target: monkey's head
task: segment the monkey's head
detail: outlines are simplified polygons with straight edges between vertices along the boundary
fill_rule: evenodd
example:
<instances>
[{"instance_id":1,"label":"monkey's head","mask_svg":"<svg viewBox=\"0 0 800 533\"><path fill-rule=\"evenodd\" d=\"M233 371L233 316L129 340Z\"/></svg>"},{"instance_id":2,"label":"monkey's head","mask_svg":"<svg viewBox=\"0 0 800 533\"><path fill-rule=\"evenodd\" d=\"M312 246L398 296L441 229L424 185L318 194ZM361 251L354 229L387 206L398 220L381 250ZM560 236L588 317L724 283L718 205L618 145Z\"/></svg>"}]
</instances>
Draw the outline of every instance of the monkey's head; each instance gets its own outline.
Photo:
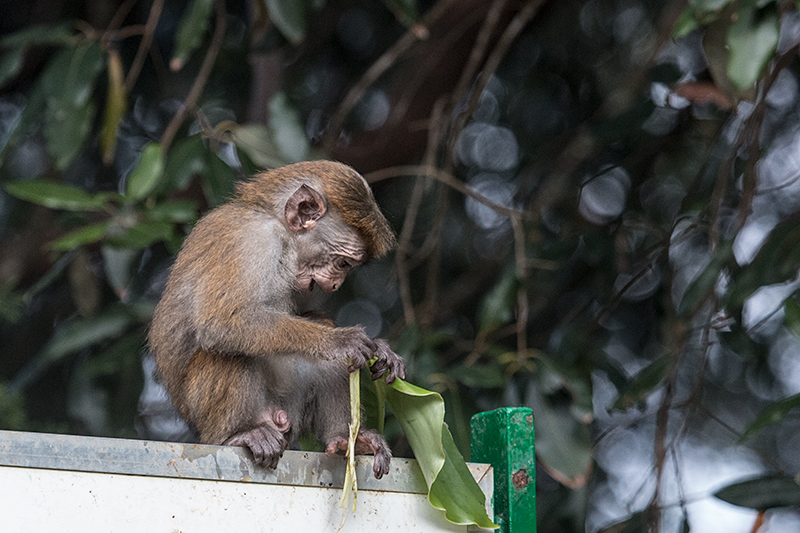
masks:
<instances>
[{"instance_id":1,"label":"monkey's head","mask_svg":"<svg viewBox=\"0 0 800 533\"><path fill-rule=\"evenodd\" d=\"M270 211L284 223L296 246L298 256L297 273L297 287L301 290L312 290L315 285L326 291L338 290L351 268L387 254L395 245L395 237L388 223L378 207L366 180L349 166L329 161L314 161L297 163L258 174L252 180L238 184L236 200L254 208Z\"/></svg>"}]
</instances>

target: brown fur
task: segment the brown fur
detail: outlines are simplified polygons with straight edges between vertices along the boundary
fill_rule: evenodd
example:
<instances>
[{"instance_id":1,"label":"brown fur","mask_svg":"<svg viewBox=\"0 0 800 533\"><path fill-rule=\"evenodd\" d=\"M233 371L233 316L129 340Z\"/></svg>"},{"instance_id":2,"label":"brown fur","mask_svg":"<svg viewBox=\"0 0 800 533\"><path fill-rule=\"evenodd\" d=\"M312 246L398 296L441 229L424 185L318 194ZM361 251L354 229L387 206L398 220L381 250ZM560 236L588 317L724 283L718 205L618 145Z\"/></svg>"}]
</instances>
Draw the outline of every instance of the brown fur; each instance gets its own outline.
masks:
<instances>
[{"instance_id":1,"label":"brown fur","mask_svg":"<svg viewBox=\"0 0 800 533\"><path fill-rule=\"evenodd\" d=\"M297 163L258 174L251 180L237 185L237 200L251 207L264 207L275 209L275 199L281 196L281 191L301 177L309 177L321 184L322 191L329 203L328 207L337 210L346 224L356 229L367 245L369 258L381 258L395 246L395 237L384 217L378 209L371 191L363 177L350 167L344 164L327 161L311 161Z\"/></svg>"},{"instance_id":2,"label":"brown fur","mask_svg":"<svg viewBox=\"0 0 800 533\"><path fill-rule=\"evenodd\" d=\"M382 341L371 341L360 327L337 328L303 305L309 293L301 293L297 283L300 257L307 257L312 249L310 261L326 260L333 251L352 248L354 238L339 237L356 230L367 258L383 256L394 245L394 237L363 178L346 165L322 161L292 165L260 174L252 180L238 186L235 199L203 216L186 240L173 266L162 298L155 311L149 338L163 382L182 416L199 431L201 443L247 445L261 463L274 467L287 444L303 432L312 432L335 452L340 438L347 435L349 420L348 363L352 372L375 356L379 360L372 368L374 378L387 374L387 382L403 374L403 361ZM306 230L287 222L286 203L303 187L310 187L328 204L322 207L323 216ZM365 433L361 449L376 453L376 477L388 471L390 452L380 434Z\"/></svg>"}]
</instances>

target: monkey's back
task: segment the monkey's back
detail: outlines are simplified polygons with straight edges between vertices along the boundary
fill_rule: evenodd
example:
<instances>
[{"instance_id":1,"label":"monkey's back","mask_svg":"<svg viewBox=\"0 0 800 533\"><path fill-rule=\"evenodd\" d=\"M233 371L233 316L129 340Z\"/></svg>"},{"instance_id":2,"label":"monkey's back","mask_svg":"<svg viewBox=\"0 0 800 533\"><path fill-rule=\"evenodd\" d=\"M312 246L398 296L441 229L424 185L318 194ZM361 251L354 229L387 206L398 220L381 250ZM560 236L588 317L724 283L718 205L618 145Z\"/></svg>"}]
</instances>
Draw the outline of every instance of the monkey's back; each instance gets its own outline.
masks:
<instances>
[{"instance_id":1,"label":"monkey's back","mask_svg":"<svg viewBox=\"0 0 800 533\"><path fill-rule=\"evenodd\" d=\"M288 286L284 280L291 273L284 263L291 258L292 253L287 253L282 235L285 231L280 222L268 213L245 208L233 202L216 208L200 219L183 244L171 269L163 295L155 310L149 334L149 343L156 356L156 366L168 391L179 410L183 411L185 380L187 368L193 356L204 346L204 340L223 332L219 329L232 327L232 317L244 314L245 308L267 304L290 310L291 294L269 296L270 302L264 301L271 292L269 286Z\"/></svg>"}]
</instances>

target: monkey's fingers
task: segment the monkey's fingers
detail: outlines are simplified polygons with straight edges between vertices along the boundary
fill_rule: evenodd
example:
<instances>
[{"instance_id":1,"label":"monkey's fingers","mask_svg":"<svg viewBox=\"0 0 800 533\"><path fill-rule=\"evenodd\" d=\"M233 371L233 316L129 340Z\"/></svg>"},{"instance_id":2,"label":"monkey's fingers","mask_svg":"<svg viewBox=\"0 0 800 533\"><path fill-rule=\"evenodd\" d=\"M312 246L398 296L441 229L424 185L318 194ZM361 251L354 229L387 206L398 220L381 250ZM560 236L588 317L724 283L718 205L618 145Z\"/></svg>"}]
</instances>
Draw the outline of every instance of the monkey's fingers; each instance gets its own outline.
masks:
<instances>
[{"instance_id":1,"label":"monkey's fingers","mask_svg":"<svg viewBox=\"0 0 800 533\"><path fill-rule=\"evenodd\" d=\"M405 379L405 367L403 359L393 351L391 349L386 341L382 339L378 339L377 359L373 364L371 368L372 374L372 379L376 380L385 375L387 384L391 384L397 378Z\"/></svg>"}]
</instances>

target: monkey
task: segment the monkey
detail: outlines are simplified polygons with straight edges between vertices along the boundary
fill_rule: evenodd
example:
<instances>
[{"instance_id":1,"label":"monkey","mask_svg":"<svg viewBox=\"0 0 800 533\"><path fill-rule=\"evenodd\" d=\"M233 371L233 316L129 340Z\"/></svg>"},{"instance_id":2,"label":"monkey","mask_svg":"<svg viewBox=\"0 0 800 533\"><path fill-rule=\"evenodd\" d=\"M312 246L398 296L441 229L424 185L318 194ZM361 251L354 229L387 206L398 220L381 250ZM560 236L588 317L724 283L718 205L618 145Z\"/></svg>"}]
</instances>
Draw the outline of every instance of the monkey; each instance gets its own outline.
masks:
<instances>
[{"instance_id":1,"label":"monkey","mask_svg":"<svg viewBox=\"0 0 800 533\"><path fill-rule=\"evenodd\" d=\"M202 216L185 240L170 270L164 292L155 310L147 340L156 357L156 368L180 415L198 432L200 443L248 447L256 463L274 469L286 448L302 434L314 433L329 455L346 450L350 424L349 374L370 365L372 380L384 377L387 384L405 376L405 364L385 340L368 338L362 327L336 327L317 311L319 296L338 290L351 269L388 253L395 246L395 237L364 178L348 165L328 161L302 162L256 174L253 178L237 183L232 199ZM363 428L356 439L356 454L374 454L373 474L379 479L388 472L392 453L382 434Z\"/></svg>"}]
</instances>

